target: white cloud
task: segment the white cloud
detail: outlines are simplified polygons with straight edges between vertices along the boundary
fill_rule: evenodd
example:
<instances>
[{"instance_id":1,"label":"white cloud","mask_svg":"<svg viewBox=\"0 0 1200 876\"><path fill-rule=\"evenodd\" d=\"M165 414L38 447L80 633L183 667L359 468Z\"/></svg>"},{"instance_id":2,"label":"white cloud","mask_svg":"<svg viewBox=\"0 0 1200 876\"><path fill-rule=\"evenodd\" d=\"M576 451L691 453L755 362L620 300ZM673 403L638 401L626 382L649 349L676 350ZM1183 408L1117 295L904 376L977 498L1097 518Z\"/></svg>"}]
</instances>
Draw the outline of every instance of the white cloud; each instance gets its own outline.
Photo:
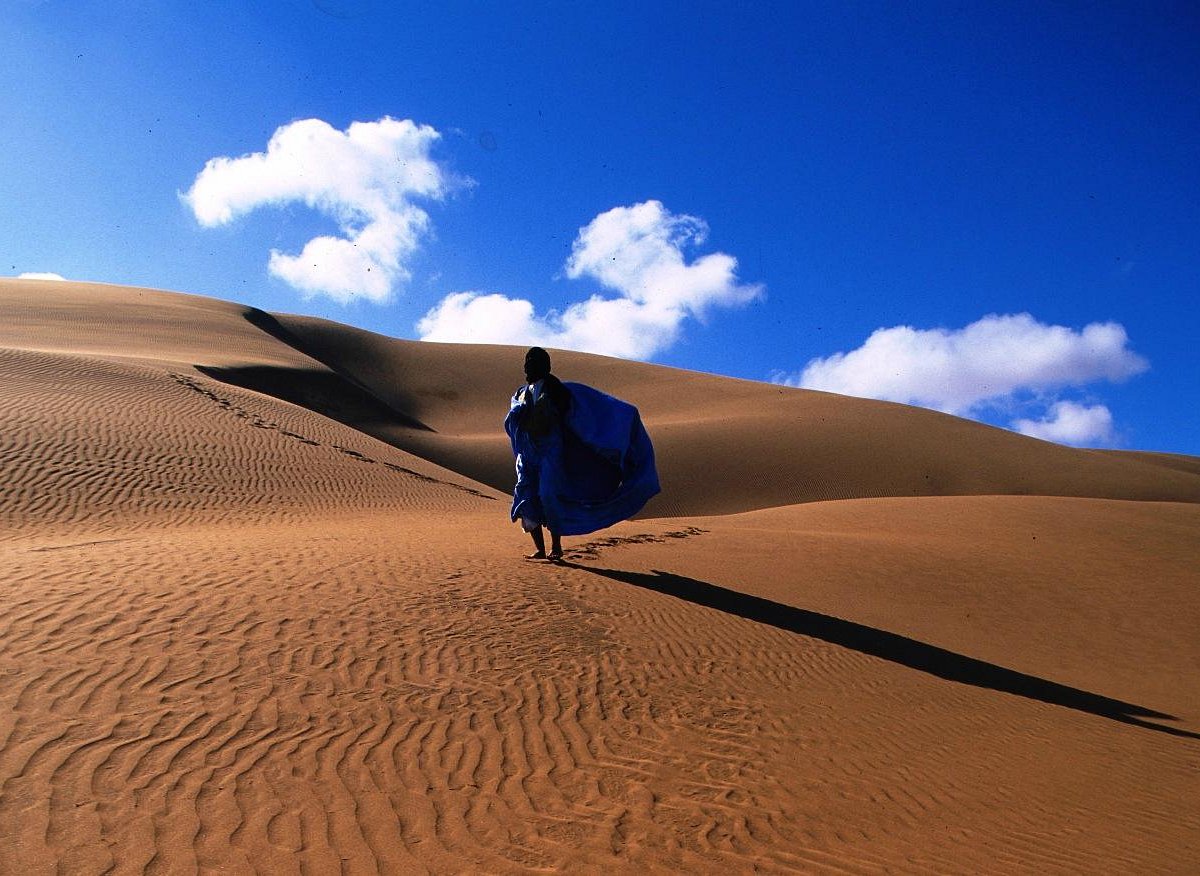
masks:
<instances>
[{"instance_id":1,"label":"white cloud","mask_svg":"<svg viewBox=\"0 0 1200 876\"><path fill-rule=\"evenodd\" d=\"M56 273L48 272L26 272L18 275L17 279L27 279L60 281L65 281L66 278Z\"/></svg>"},{"instance_id":2,"label":"white cloud","mask_svg":"<svg viewBox=\"0 0 1200 876\"><path fill-rule=\"evenodd\" d=\"M374 122L354 122L343 133L320 119L299 120L276 129L265 151L234 158L219 157L209 160L183 198L203 227L224 225L257 208L300 202L337 220L343 237L321 236L309 241L298 255L271 250L269 272L310 296L322 294L343 303L359 298L381 303L390 299L394 285L409 279L406 261L416 251L429 223L428 214L413 204L411 198L443 198L453 181L429 155L440 134L431 127L386 117Z\"/></svg>"},{"instance_id":3,"label":"white cloud","mask_svg":"<svg viewBox=\"0 0 1200 876\"><path fill-rule=\"evenodd\" d=\"M1064 390L1101 381L1120 381L1147 370L1148 362L1129 348L1126 330L1118 323L1090 323L1080 330L1040 323L1027 313L1011 315L989 315L960 329L917 329L906 325L876 330L859 349L811 360L798 375L776 375L776 381L790 385L918 405L958 415L978 415L987 410L1041 410L1041 417L1013 419L1009 427L1025 434L1057 442L1079 445L1112 442L1114 434L1112 413L1103 404L1087 405L1056 398Z\"/></svg>"},{"instance_id":4,"label":"white cloud","mask_svg":"<svg viewBox=\"0 0 1200 876\"><path fill-rule=\"evenodd\" d=\"M1084 405L1069 401L1059 401L1052 406L1044 418L1038 420L1028 419L1017 419L1012 424L1013 429L1023 434L1049 441L1079 446L1111 442L1113 435L1113 417L1105 405Z\"/></svg>"},{"instance_id":5,"label":"white cloud","mask_svg":"<svg viewBox=\"0 0 1200 876\"><path fill-rule=\"evenodd\" d=\"M686 318L702 318L710 308L742 305L761 295L761 285L741 285L736 278L736 259L723 253L706 254L689 263L684 258L685 246L704 243L708 226L698 217L671 213L659 202L653 200L627 207L617 207L599 215L580 230L565 268L568 278L592 278L617 295L610 298L599 294L538 316L532 302L495 293L459 292L447 296L416 325L422 340L541 345L644 360L674 343Z\"/></svg>"},{"instance_id":6,"label":"white cloud","mask_svg":"<svg viewBox=\"0 0 1200 876\"><path fill-rule=\"evenodd\" d=\"M1063 326L1042 324L1026 313L1013 315L989 315L961 329L916 329L906 325L876 330L861 347L849 352L811 360L799 375L779 380L790 385L925 406L960 415L980 406L1002 402L1020 391L1042 392L1104 380L1117 382L1146 370L1148 363L1129 348L1126 330L1117 323L1091 323L1079 331Z\"/></svg>"}]
</instances>

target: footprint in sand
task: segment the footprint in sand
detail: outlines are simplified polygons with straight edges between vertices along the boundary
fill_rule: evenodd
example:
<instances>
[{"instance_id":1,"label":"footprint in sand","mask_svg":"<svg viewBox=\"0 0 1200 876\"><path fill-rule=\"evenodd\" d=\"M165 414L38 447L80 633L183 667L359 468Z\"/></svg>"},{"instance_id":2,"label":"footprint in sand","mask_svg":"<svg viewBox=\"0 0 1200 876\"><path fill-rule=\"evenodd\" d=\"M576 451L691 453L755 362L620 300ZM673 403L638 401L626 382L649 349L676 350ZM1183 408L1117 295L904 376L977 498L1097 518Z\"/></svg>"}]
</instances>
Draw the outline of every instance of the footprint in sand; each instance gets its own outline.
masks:
<instances>
[{"instance_id":1,"label":"footprint in sand","mask_svg":"<svg viewBox=\"0 0 1200 876\"><path fill-rule=\"evenodd\" d=\"M686 539L708 531L692 525L683 529L658 534L642 533L626 536L613 536L595 540L566 549L564 556L568 560L597 559L602 550L612 547L631 544L665 543L667 539Z\"/></svg>"},{"instance_id":2,"label":"footprint in sand","mask_svg":"<svg viewBox=\"0 0 1200 876\"><path fill-rule=\"evenodd\" d=\"M358 451L339 445L328 445L295 432L283 428L278 424L274 423L248 411L204 385L196 379L186 375L171 373L171 377L179 384L211 400L224 409L243 419L249 420L252 426L276 431L287 437L309 446L318 447L328 446L332 449L366 464L380 464L376 460ZM494 501L494 498L470 487L428 476L394 463L384 462L384 466L393 471L429 483L434 483L464 492L485 500Z\"/></svg>"}]
</instances>

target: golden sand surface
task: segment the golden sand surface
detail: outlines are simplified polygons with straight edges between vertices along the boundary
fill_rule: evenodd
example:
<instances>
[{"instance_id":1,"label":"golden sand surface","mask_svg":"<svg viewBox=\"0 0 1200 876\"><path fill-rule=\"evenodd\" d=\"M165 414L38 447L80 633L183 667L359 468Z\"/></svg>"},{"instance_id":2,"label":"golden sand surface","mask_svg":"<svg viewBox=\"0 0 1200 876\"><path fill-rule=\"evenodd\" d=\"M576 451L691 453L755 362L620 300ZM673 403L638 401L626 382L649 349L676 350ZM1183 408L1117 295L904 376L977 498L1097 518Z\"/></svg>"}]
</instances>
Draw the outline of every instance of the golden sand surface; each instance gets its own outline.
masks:
<instances>
[{"instance_id":1,"label":"golden sand surface","mask_svg":"<svg viewBox=\"0 0 1200 876\"><path fill-rule=\"evenodd\" d=\"M97 284L0 281L0 874L200 873L1191 873L1200 852L1200 459L1168 454L1074 450L925 410L557 351L554 371L635 402L655 442L665 491L638 520L571 540L563 565L523 561L527 540L507 519L512 460L500 424L520 375L521 349L421 343L199 297Z\"/></svg>"}]
</instances>

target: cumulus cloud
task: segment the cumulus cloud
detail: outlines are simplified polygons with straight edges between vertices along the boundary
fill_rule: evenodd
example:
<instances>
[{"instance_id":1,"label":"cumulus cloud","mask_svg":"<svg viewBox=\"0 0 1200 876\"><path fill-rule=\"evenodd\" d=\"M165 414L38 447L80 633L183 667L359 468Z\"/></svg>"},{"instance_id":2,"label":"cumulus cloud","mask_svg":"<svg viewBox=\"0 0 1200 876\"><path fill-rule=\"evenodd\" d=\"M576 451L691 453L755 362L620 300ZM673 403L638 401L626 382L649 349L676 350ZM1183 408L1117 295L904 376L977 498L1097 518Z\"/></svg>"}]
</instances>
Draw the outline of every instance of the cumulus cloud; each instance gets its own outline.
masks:
<instances>
[{"instance_id":1,"label":"cumulus cloud","mask_svg":"<svg viewBox=\"0 0 1200 876\"><path fill-rule=\"evenodd\" d=\"M297 255L271 250L268 270L309 297L322 294L343 303L360 298L380 303L390 300L394 286L409 279L407 264L429 226L429 216L412 202L414 198L442 199L453 181L429 154L440 135L434 128L387 117L374 122L355 122L342 132L320 119L302 119L276 129L265 150L237 158L219 157L209 160L183 198L203 227L222 226L259 207L302 203L335 219L343 236L321 236L309 241Z\"/></svg>"},{"instance_id":2,"label":"cumulus cloud","mask_svg":"<svg viewBox=\"0 0 1200 876\"><path fill-rule=\"evenodd\" d=\"M1119 323L1091 323L1079 330L1041 323L1027 313L1008 315L989 315L960 329L917 329L907 325L878 329L858 349L811 360L798 375L775 375L778 383L923 406L962 416L980 416L989 411L1010 417L1019 409L1035 415L1012 420L1009 428L1045 440L1078 445L1112 442L1114 434L1112 413L1102 404L1087 405L1060 398L1065 391L1102 381L1119 382L1147 370L1148 362L1130 348L1127 333Z\"/></svg>"},{"instance_id":3,"label":"cumulus cloud","mask_svg":"<svg viewBox=\"0 0 1200 876\"><path fill-rule=\"evenodd\" d=\"M543 345L635 359L647 359L675 342L686 318L702 318L710 308L742 305L760 296L763 287L738 283L735 258L719 252L686 261L684 248L704 243L708 228L701 218L669 212L660 202L653 200L626 207L617 207L599 215L579 231L564 271L570 279L592 278L614 295L593 294L590 298L538 315L530 300L474 291L457 292L446 296L416 326L422 340Z\"/></svg>"},{"instance_id":4,"label":"cumulus cloud","mask_svg":"<svg viewBox=\"0 0 1200 876\"><path fill-rule=\"evenodd\" d=\"M50 272L26 272L18 275L17 279L31 279L40 280L65 281L66 278L56 273Z\"/></svg>"},{"instance_id":5,"label":"cumulus cloud","mask_svg":"<svg viewBox=\"0 0 1200 876\"><path fill-rule=\"evenodd\" d=\"M1118 323L1091 323L1078 332L1068 327L1044 324L1027 314L989 315L961 329L918 329L906 326L878 329L856 350L811 360L799 375L781 378L780 382L808 388L918 405L963 415L982 405L997 403L1021 391L1041 392L1100 381L1119 381L1144 371L1149 364L1129 348L1126 330Z\"/></svg>"},{"instance_id":6,"label":"cumulus cloud","mask_svg":"<svg viewBox=\"0 0 1200 876\"><path fill-rule=\"evenodd\" d=\"M1013 429L1023 434L1049 441L1080 446L1111 442L1113 437L1113 417L1105 405L1085 405L1070 401L1059 401L1051 406L1045 417L1038 419L1017 419L1012 424Z\"/></svg>"}]
</instances>

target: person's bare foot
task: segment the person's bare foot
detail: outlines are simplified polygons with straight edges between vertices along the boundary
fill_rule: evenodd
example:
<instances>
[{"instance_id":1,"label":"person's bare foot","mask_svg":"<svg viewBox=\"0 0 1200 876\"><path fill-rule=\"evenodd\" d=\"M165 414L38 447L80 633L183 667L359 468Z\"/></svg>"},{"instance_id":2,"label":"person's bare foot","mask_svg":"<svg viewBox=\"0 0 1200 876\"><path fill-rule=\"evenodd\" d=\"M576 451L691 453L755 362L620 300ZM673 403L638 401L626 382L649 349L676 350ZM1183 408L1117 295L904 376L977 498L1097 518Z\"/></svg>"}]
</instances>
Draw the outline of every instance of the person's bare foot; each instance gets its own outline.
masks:
<instances>
[{"instance_id":1,"label":"person's bare foot","mask_svg":"<svg viewBox=\"0 0 1200 876\"><path fill-rule=\"evenodd\" d=\"M548 555L543 551L540 550L525 556L524 559L529 560L546 560Z\"/></svg>"},{"instance_id":2,"label":"person's bare foot","mask_svg":"<svg viewBox=\"0 0 1200 876\"><path fill-rule=\"evenodd\" d=\"M563 562L563 553L561 549L556 550L552 550L547 558L551 562Z\"/></svg>"}]
</instances>

